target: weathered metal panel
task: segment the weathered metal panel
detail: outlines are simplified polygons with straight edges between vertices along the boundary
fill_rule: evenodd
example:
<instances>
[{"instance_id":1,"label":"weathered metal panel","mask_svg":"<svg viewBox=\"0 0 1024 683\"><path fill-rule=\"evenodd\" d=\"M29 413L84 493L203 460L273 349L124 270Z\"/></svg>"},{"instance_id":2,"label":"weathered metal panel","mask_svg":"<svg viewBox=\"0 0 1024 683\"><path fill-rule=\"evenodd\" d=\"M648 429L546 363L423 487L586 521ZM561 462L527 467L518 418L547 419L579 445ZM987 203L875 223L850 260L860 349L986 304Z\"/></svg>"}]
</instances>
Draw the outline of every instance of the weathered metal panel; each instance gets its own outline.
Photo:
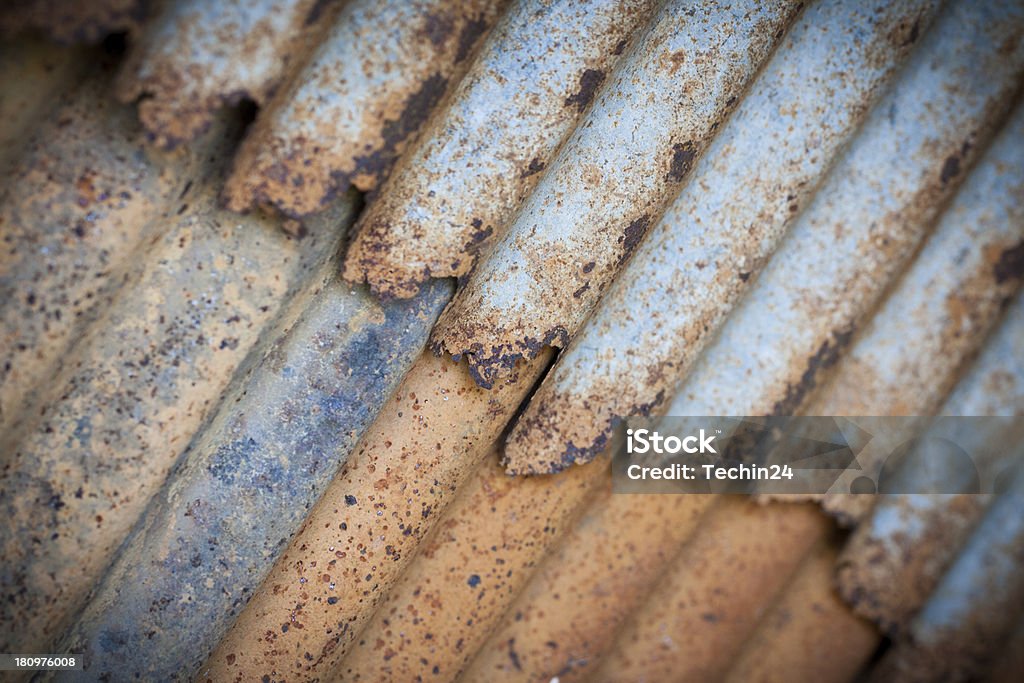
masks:
<instances>
[{"instance_id":1,"label":"weathered metal panel","mask_svg":"<svg viewBox=\"0 0 1024 683\"><path fill-rule=\"evenodd\" d=\"M217 208L215 184L231 134L225 133L223 141L204 149L211 159L188 192L179 198L181 210L171 210L136 251L88 332L79 337L62 373L50 381L52 398L30 421L25 417L0 470L0 499L6 523L0 528L4 598L0 610L1 648L11 652L43 652L60 633L108 566L113 555L221 395L234 370L288 297L308 279L324 247L331 244L325 224L303 241L290 239L264 218L235 216ZM96 192L107 192L98 177ZM101 147L102 136L91 141Z\"/></svg>"},{"instance_id":2,"label":"weathered metal panel","mask_svg":"<svg viewBox=\"0 0 1024 683\"><path fill-rule=\"evenodd\" d=\"M320 496L424 344L428 328L450 296L450 287L440 282L416 299L384 306L332 276L338 264L332 259L322 266L320 276L289 328L268 336L222 400L221 408L192 442L185 457L152 502L82 614L62 641L62 651L86 653L89 674L163 680L191 677L267 573Z\"/></svg>"},{"instance_id":3,"label":"weathered metal panel","mask_svg":"<svg viewBox=\"0 0 1024 683\"><path fill-rule=\"evenodd\" d=\"M817 415L930 415L935 411L956 380L964 359L972 357L1012 296L1020 287L1024 272L1019 265L1024 243L1024 109L1019 106L946 210L913 265L863 330L813 409ZM842 495L860 473L851 471L836 481L831 489L837 493L826 498L824 507L848 524L856 523L872 500L870 496ZM862 459L863 466L874 465Z\"/></svg>"},{"instance_id":4,"label":"weathered metal panel","mask_svg":"<svg viewBox=\"0 0 1024 683\"><path fill-rule=\"evenodd\" d=\"M866 318L922 242L943 205L948 200L1000 124L1024 71L1024 41L1017 40L1024 28L1024 8L1017 3L960 3L929 33L926 45L916 52L887 97L882 100L758 278L691 371L667 414L679 415L729 415L792 414L800 410L828 376ZM956 97L935 98L935 92L956 92Z\"/></svg>"},{"instance_id":5,"label":"weathered metal panel","mask_svg":"<svg viewBox=\"0 0 1024 683\"><path fill-rule=\"evenodd\" d=\"M717 679L724 675L758 622L760 613L768 607L800 564L803 556L828 529L828 519L812 504L777 505L771 508L774 514L764 514L768 508L724 495L702 520L700 530L682 550L665 577L653 586L645 602L631 617L588 681L703 681ZM737 567L743 567L741 580L737 579Z\"/></svg>"},{"instance_id":6,"label":"weathered metal panel","mask_svg":"<svg viewBox=\"0 0 1024 683\"><path fill-rule=\"evenodd\" d=\"M455 681L525 584L537 564L557 539L570 527L595 489L610 489L610 473L607 461L596 462L566 477L519 479L508 477L498 463L497 453L492 452L437 526L433 537L422 544L418 557L389 592L359 641L337 670L336 680L357 681L413 680L427 671L435 681ZM379 649L373 645L380 641L387 645Z\"/></svg>"},{"instance_id":7,"label":"weathered metal panel","mask_svg":"<svg viewBox=\"0 0 1024 683\"><path fill-rule=\"evenodd\" d=\"M682 544L695 533L704 533L701 516L715 500L713 496L683 495L611 495L609 491L589 504L585 514L563 541L546 553L534 576L507 610L499 626L481 648L462 679L469 681L534 681L556 679L563 682L586 679L632 611L639 606L677 555ZM536 538L538 531L520 522L514 532L514 538Z\"/></svg>"},{"instance_id":8,"label":"weathered metal panel","mask_svg":"<svg viewBox=\"0 0 1024 683\"><path fill-rule=\"evenodd\" d=\"M426 352L414 364L357 447L346 466L306 516L306 520L256 594L199 673L201 678L213 680L288 676L305 680L321 678L337 668L383 599L413 559L424 538L491 449L511 415L549 360L543 355L518 367L518 373L490 391L476 386L464 365Z\"/></svg>"},{"instance_id":9,"label":"weathered metal panel","mask_svg":"<svg viewBox=\"0 0 1024 683\"><path fill-rule=\"evenodd\" d=\"M188 201L182 194L197 173L202 159L200 149L182 151L170 156L146 150L132 112L107 98L107 78L95 73L64 95L39 124L5 182L0 201L0 232L3 242L3 257L0 261L0 321L4 344L0 345L0 424L5 453L10 448L11 430L23 424L21 417L35 411L55 391L51 381L68 359L68 352L116 295L134 249L163 228L162 220Z\"/></svg>"},{"instance_id":10,"label":"weathered metal panel","mask_svg":"<svg viewBox=\"0 0 1024 683\"><path fill-rule=\"evenodd\" d=\"M744 87L774 47L797 9L797 3L780 0L748 6L714 1L698 8L683 0L670 3L620 64L571 138L566 143L487 260L479 264L431 334L434 350L467 357L472 372L481 386L490 386L519 358L533 358L546 346L565 346L617 272L676 193L692 165L743 93Z\"/></svg>"},{"instance_id":11,"label":"weathered metal panel","mask_svg":"<svg viewBox=\"0 0 1024 683\"><path fill-rule=\"evenodd\" d=\"M980 495L918 495L889 495L879 499L869 517L860 524L844 550L838 568L838 581L840 589L855 611L871 619L890 632L901 631L930 595L988 504L988 497ZM1024 360L1019 351L1020 340L1024 338L1024 300L1018 299L977 361L960 382L942 408L944 415L1024 415ZM1006 444L1020 443L1023 435L1018 432L1003 435Z\"/></svg>"},{"instance_id":12,"label":"weathered metal panel","mask_svg":"<svg viewBox=\"0 0 1024 683\"><path fill-rule=\"evenodd\" d=\"M255 204L269 204L296 218L323 209L337 193L347 190L350 184L364 191L376 188L398 156L452 84L465 72L476 45L492 24L507 0L353 0L342 9L331 29L308 63L263 111L237 155L234 171L225 188L225 202L239 211Z\"/></svg>"},{"instance_id":13,"label":"weathered metal panel","mask_svg":"<svg viewBox=\"0 0 1024 683\"><path fill-rule=\"evenodd\" d=\"M461 277L469 272L479 253L502 234L514 210L533 189L560 143L568 136L635 31L651 17L658 3L653 0L529 0L515 4L494 30L470 70L454 91L451 103L437 112L382 194L361 219L347 255L345 277L355 282L367 281L376 292L390 296L412 296L428 278Z\"/></svg>"},{"instance_id":14,"label":"weathered metal panel","mask_svg":"<svg viewBox=\"0 0 1024 683\"><path fill-rule=\"evenodd\" d=\"M513 472L551 471L591 458L603 449L615 418L658 410L671 397L678 383L770 255L801 208L807 204L844 144L851 138L905 56L927 30L938 4L929 0L890 3L881 11L867 4L828 0L811 5L802 15L695 168L682 193L642 243L582 331L562 355L510 436L505 456Z\"/></svg>"},{"instance_id":15,"label":"weathered metal panel","mask_svg":"<svg viewBox=\"0 0 1024 683\"><path fill-rule=\"evenodd\" d=\"M1006 483L1007 488L994 502L926 604L909 625L907 636L893 647L872 673L871 681L959 681L978 680L1012 632L1024 610L1024 577L1020 570L1024 547L1024 469L1019 466Z\"/></svg>"},{"instance_id":16,"label":"weathered metal panel","mask_svg":"<svg viewBox=\"0 0 1024 683\"><path fill-rule=\"evenodd\" d=\"M303 63L305 55L332 14L330 0L325 3L317 0L182 0L166 3L158 15L148 22L132 46L115 89L122 102L138 101L139 118L155 143L168 149L191 140L209 127L217 110L246 98L262 105L294 66Z\"/></svg>"}]
</instances>

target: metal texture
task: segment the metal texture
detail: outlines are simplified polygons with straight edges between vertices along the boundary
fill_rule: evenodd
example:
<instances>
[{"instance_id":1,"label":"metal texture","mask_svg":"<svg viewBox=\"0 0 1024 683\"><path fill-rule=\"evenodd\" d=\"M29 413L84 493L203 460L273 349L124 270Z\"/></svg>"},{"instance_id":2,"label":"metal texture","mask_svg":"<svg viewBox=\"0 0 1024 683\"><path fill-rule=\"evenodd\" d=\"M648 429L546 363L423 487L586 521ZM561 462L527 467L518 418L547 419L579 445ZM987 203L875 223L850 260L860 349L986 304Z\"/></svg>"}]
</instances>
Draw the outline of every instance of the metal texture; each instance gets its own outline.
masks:
<instances>
[{"instance_id":1,"label":"metal texture","mask_svg":"<svg viewBox=\"0 0 1024 683\"><path fill-rule=\"evenodd\" d=\"M764 616L723 679L729 683L762 682L814 681L818 683L844 683L853 679L869 660L878 645L880 634L867 622L853 615L835 591L833 585L833 572L836 559L836 541L830 537L811 550L782 593Z\"/></svg>"},{"instance_id":2,"label":"metal texture","mask_svg":"<svg viewBox=\"0 0 1024 683\"><path fill-rule=\"evenodd\" d=\"M233 680L844 680L896 674L954 677L1020 674L1011 651L993 660L1021 622L1019 495L918 507L895 525L899 544L879 555L861 543L884 510L830 494L823 506L856 529L847 548L818 505L693 496L610 495L606 459L552 476L504 477L500 457L512 419L527 409L504 455L517 473L565 468L621 408L686 412L1017 412L1021 384L1021 298L997 321L1021 283L1021 112L1002 124L1024 81L1024 5L1014 2L805 3L657 3L640 0L519 0L513 3L363 3L309 6L310 27L298 26L299 4L170 3L131 35L122 86L157 64L186 79L140 100L155 147L133 113L110 102L109 70L120 41L59 52L22 37L0 51L0 165L10 169L0 206L3 343L2 422L0 503L11 522L3 531L1 613L10 648L86 652L89 678ZM423 350L429 330L453 291L432 278L458 276L465 287L434 336L435 347L462 324L482 345L455 362ZM239 150L237 113L216 112L244 96L263 105ZM374 190L351 242L343 236L359 205L348 185ZM536 379L593 310L594 316L533 395ZM267 20L282 29L252 52L231 34L256 39ZM889 629L891 645L879 668L872 621ZM370 288L337 279L344 259L348 276L404 301L377 301ZM217 193L235 209L258 210L241 218L216 207ZM374 274L352 267L382 248ZM552 420L519 439L539 414ZM527 333L481 326L477 317Z\"/></svg>"},{"instance_id":3,"label":"metal texture","mask_svg":"<svg viewBox=\"0 0 1024 683\"><path fill-rule=\"evenodd\" d=\"M4 184L0 206L4 256L0 264L0 321L4 342L0 350L0 423L5 453L10 447L10 431L24 428L23 416L35 411L55 389L51 381L68 360L68 352L120 290L132 254L146 239L158 234L164 218L186 203L183 193L197 174L202 154L187 149L170 156L148 150L131 111L110 101L105 95L109 80L101 73L92 73L76 88L69 89L39 121Z\"/></svg>"},{"instance_id":4,"label":"metal texture","mask_svg":"<svg viewBox=\"0 0 1024 683\"><path fill-rule=\"evenodd\" d=\"M1014 40L1024 29L1024 9L1020 5L960 3L929 34L886 97L873 110L860 133L807 206L761 274L692 369L667 413L674 415L787 415L797 413L825 380L886 291L918 249L931 225L1002 121L1024 70L1024 42ZM929 95L935 91L956 92L958 96L934 100Z\"/></svg>"},{"instance_id":5,"label":"metal texture","mask_svg":"<svg viewBox=\"0 0 1024 683\"><path fill-rule=\"evenodd\" d=\"M468 681L489 681L584 680L612 643L620 627L675 558L677 549L695 533L704 533L701 516L715 500L713 496L633 495L612 495L607 491L589 504L584 515L563 541L549 551L537 568L535 575L505 612L505 616L462 677ZM530 528L517 530L522 537L532 538Z\"/></svg>"},{"instance_id":6,"label":"metal texture","mask_svg":"<svg viewBox=\"0 0 1024 683\"><path fill-rule=\"evenodd\" d=\"M840 591L857 612L876 622L889 633L900 633L934 589L982 514L988 501L981 495L892 495L880 499L868 517L859 525L845 548L837 569ZM944 414L971 415L1024 415L1024 365L1014 348L1024 336L1024 300L1018 299L980 357L957 386L942 408ZM1007 434L1004 443L1020 443L1023 434Z\"/></svg>"},{"instance_id":7,"label":"metal texture","mask_svg":"<svg viewBox=\"0 0 1024 683\"><path fill-rule=\"evenodd\" d=\"M646 600L632 615L587 681L705 681L723 677L758 622L760 616L799 566L803 556L828 529L828 521L813 504L774 505L771 515L754 503L723 496L700 523L700 530L670 563L672 570L650 588ZM737 580L737 568L741 567L742 580Z\"/></svg>"},{"instance_id":8,"label":"metal texture","mask_svg":"<svg viewBox=\"0 0 1024 683\"><path fill-rule=\"evenodd\" d=\"M493 452L435 528L435 535L422 544L419 557L387 595L355 647L336 672L336 680L355 681L410 680L428 670L436 680L457 680L470 657L475 654L552 544L576 520L582 504L597 489L610 489L608 462L597 462L566 477L519 480L506 476ZM374 647L377 642L387 643L384 647Z\"/></svg>"},{"instance_id":9,"label":"metal texture","mask_svg":"<svg viewBox=\"0 0 1024 683\"><path fill-rule=\"evenodd\" d=\"M502 235L513 212L534 187L555 151L575 126L636 29L649 19L658 4L652 0L590 0L583 2L532 0L514 5L492 33L469 72L453 92L451 102L437 112L425 126L421 141L406 155L384 194L369 207L360 221L346 259L345 278L370 284L374 291L389 296L412 296L428 278L461 277L469 272L481 252Z\"/></svg>"},{"instance_id":10,"label":"metal texture","mask_svg":"<svg viewBox=\"0 0 1024 683\"><path fill-rule=\"evenodd\" d=\"M263 104L289 71L304 60L304 52L330 16L330 0L326 3L314 0L183 0L166 3L159 15L147 24L130 51L116 87L117 96L123 102L139 101L139 117L152 138L160 146L170 148L193 139L210 125L217 110L245 98Z\"/></svg>"},{"instance_id":11,"label":"metal texture","mask_svg":"<svg viewBox=\"0 0 1024 683\"><path fill-rule=\"evenodd\" d=\"M215 161L196 176L194 188L175 199L177 206L133 253L131 265L124 270L88 333L79 337L63 371L52 379L53 398L40 413L22 417L17 443L7 455L0 477L0 494L7 522L0 532L6 595L0 615L5 648L11 651L44 651L79 607L117 549L223 391L235 369L284 300L308 278L324 240L318 235L298 243L256 217L240 219L217 208L213 182L224 153L215 146L205 149ZM118 195L116 186L108 190L103 183L95 191ZM232 138L221 127L222 146Z\"/></svg>"},{"instance_id":12,"label":"metal texture","mask_svg":"<svg viewBox=\"0 0 1024 683\"><path fill-rule=\"evenodd\" d=\"M907 637L890 650L872 674L871 680L931 681L936 680L958 681L977 680L1011 634L1024 610L1024 581L1020 572L1020 563L1024 553L1024 472L1019 466L1006 483L1006 489L987 510L984 517L931 597L909 625Z\"/></svg>"},{"instance_id":13,"label":"metal texture","mask_svg":"<svg viewBox=\"0 0 1024 683\"><path fill-rule=\"evenodd\" d=\"M355 0L346 5L309 62L271 102L238 152L233 173L224 191L227 206L240 211L256 204L270 204L291 217L302 217L324 208L338 192L344 192L351 184L362 190L374 189L387 174L394 161L450 87L465 72L476 47L505 4L504 0L387 0Z\"/></svg>"},{"instance_id":14,"label":"metal texture","mask_svg":"<svg viewBox=\"0 0 1024 683\"><path fill-rule=\"evenodd\" d=\"M798 4L782 0L747 6L715 2L696 8L684 1L670 3L626 56L598 94L591 109L554 160L491 254L470 276L432 333L434 351L467 357L471 371L480 385L488 388L520 358L533 358L546 346L564 347L615 275L679 189L691 167L742 94L744 87L779 40Z\"/></svg>"},{"instance_id":15,"label":"metal texture","mask_svg":"<svg viewBox=\"0 0 1024 683\"><path fill-rule=\"evenodd\" d=\"M210 680L291 676L319 678L336 669L382 601L407 568L424 538L493 446L509 418L548 361L544 355L520 366L517 373L489 391L475 385L464 365L425 352L416 361L355 450L344 469L306 516L306 520L248 605L199 673Z\"/></svg>"},{"instance_id":16,"label":"metal texture","mask_svg":"<svg viewBox=\"0 0 1024 683\"><path fill-rule=\"evenodd\" d=\"M657 411L664 404L798 214L809 201L843 145L849 141L901 61L927 30L938 3L928 1L891 3L880 12L870 5L833 0L814 4L804 12L696 166L681 194L650 232L589 321L560 358L509 438L505 457L514 472L553 471L590 458L603 449L615 418Z\"/></svg>"},{"instance_id":17,"label":"metal texture","mask_svg":"<svg viewBox=\"0 0 1024 683\"><path fill-rule=\"evenodd\" d=\"M61 642L64 650L87 653L86 671L97 677L117 672L154 680L191 676L258 585L330 481L422 345L430 325L451 293L443 283L402 304L383 306L331 276L338 264L329 260L289 328L267 337L223 398L221 410L191 443L188 453L150 505L83 612ZM159 558L160 572L153 573L151 558Z\"/></svg>"}]
</instances>

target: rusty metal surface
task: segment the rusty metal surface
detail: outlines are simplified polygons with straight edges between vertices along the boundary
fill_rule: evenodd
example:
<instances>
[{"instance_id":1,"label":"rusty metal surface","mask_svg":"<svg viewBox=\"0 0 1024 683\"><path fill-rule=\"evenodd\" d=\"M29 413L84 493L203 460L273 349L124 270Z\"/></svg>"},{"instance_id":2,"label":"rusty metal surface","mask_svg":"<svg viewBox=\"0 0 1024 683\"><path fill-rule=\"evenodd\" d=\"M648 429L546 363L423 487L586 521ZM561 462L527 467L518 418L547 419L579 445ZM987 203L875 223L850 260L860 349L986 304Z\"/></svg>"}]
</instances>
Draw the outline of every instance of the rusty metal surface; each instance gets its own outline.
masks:
<instances>
[{"instance_id":1,"label":"rusty metal surface","mask_svg":"<svg viewBox=\"0 0 1024 683\"><path fill-rule=\"evenodd\" d=\"M112 556L216 402L234 370L280 306L308 277L325 241L325 228L298 243L257 217L241 219L218 208L214 186L232 135L222 127L220 141L204 150L215 160L194 177L194 187L177 198L179 210L170 212L136 250L88 333L78 337L63 370L51 382L53 397L38 414L22 418L0 475L0 492L6 523L0 531L6 596L0 616L7 650L42 651L61 631L110 562Z\"/></svg>"},{"instance_id":2,"label":"rusty metal surface","mask_svg":"<svg viewBox=\"0 0 1024 683\"><path fill-rule=\"evenodd\" d=\"M1024 166L1019 162L1024 156L1024 108L1018 107L940 220L916 260L856 340L812 411L819 415L863 415L881 413L893 415L931 415L956 381L963 360L972 356L1020 285L1023 272L1015 263L1024 247ZM871 497L842 495L859 473L850 472L836 481L824 507L848 524L854 524L864 513ZM994 414L963 412L954 405L946 407L946 414ZM1015 414L1014 406L1001 405L997 414Z\"/></svg>"},{"instance_id":3,"label":"rusty metal surface","mask_svg":"<svg viewBox=\"0 0 1024 683\"><path fill-rule=\"evenodd\" d=\"M483 646L462 678L467 681L491 681L584 680L611 644L620 627L670 565L678 549L693 533L704 533L701 516L715 500L712 496L611 495L608 491L589 504L583 516L563 541L549 551L538 567L534 576L506 611L501 623ZM530 529L516 531L530 539Z\"/></svg>"},{"instance_id":4,"label":"rusty metal surface","mask_svg":"<svg viewBox=\"0 0 1024 683\"><path fill-rule=\"evenodd\" d=\"M519 366L516 374L489 391L475 385L464 365L426 352L418 358L357 447L344 470L331 483L260 588L200 671L200 679L262 678L288 675L310 679L321 678L338 667L379 605L413 559L421 542L491 449L509 418L547 362L545 355Z\"/></svg>"},{"instance_id":5,"label":"rusty metal surface","mask_svg":"<svg viewBox=\"0 0 1024 683\"><path fill-rule=\"evenodd\" d=\"M554 540L571 527L583 504L598 489L610 490L610 473L607 461L596 462L566 477L517 479L506 476L493 452L437 525L434 536L423 543L417 559L387 595L355 647L336 672L335 680L356 681L412 680L428 670L439 681L456 680L529 577Z\"/></svg>"},{"instance_id":6,"label":"rusty metal surface","mask_svg":"<svg viewBox=\"0 0 1024 683\"><path fill-rule=\"evenodd\" d=\"M684 545L664 578L652 586L644 603L634 612L587 681L705 681L722 677L758 623L759 616L785 586L806 552L828 529L828 520L811 504L778 505L772 508L774 514L764 514L766 508L731 497L722 497L701 522L700 532ZM737 571L744 577L737 581Z\"/></svg>"},{"instance_id":7,"label":"rusty metal surface","mask_svg":"<svg viewBox=\"0 0 1024 683\"><path fill-rule=\"evenodd\" d=\"M116 105L107 98L108 77L95 73L60 97L49 113L40 120L3 185L0 212L4 257L0 262L0 321L4 342L0 349L0 422L5 452L10 444L8 432L21 424L20 416L38 408L53 387L47 384L67 360L67 352L116 295L134 249L160 230L161 220L187 202L181 195L197 172L202 156L192 149L167 156L147 149L130 110Z\"/></svg>"},{"instance_id":8,"label":"rusty metal surface","mask_svg":"<svg viewBox=\"0 0 1024 683\"><path fill-rule=\"evenodd\" d=\"M502 234L517 205L533 190L555 151L574 127L637 28L647 22L658 4L652 0L606 0L570 1L533 0L514 4L490 36L479 57L452 94L452 101L435 115L425 127L421 142L410 150L385 191L361 219L346 258L345 278L370 284L375 291L390 296L410 296L429 278L466 276L480 253Z\"/></svg>"},{"instance_id":9,"label":"rusty metal surface","mask_svg":"<svg viewBox=\"0 0 1024 683\"><path fill-rule=\"evenodd\" d=\"M1016 40L1024 28L1024 8L1012 3L978 5L966 2L957 4L912 57L887 97L876 106L860 133L796 222L743 300L735 308L716 339L698 359L667 413L675 415L726 415L793 414L801 409L831 372L883 294L921 244L931 225L1002 121L1024 72L1024 42ZM956 92L956 97L933 99L933 92Z\"/></svg>"},{"instance_id":10,"label":"rusty metal surface","mask_svg":"<svg viewBox=\"0 0 1024 683\"><path fill-rule=\"evenodd\" d=\"M932 592L982 514L988 502L986 495L892 495L880 499L867 519L858 526L843 552L837 571L840 590L857 612L876 622L886 631L898 633L903 629ZM1015 349L1024 337L1024 301L1018 298L976 362L965 375L941 409L944 414L967 415L1019 415L1024 413L1024 361ZM1020 443L1023 434L1007 433L1002 441L1008 444Z\"/></svg>"},{"instance_id":11,"label":"rusty metal surface","mask_svg":"<svg viewBox=\"0 0 1024 683\"><path fill-rule=\"evenodd\" d=\"M1024 610L1024 578L1019 570L1024 550L1024 471L1018 467L1007 479L1005 489L987 510L984 517L923 608L909 624L906 636L891 649L872 673L871 680L931 681L935 680L958 681L977 680L987 669L1013 631Z\"/></svg>"},{"instance_id":12,"label":"rusty metal surface","mask_svg":"<svg viewBox=\"0 0 1024 683\"><path fill-rule=\"evenodd\" d=\"M934 2L891 3L881 13L866 5L835 0L817 3L806 10L698 164L680 196L647 237L590 320L547 377L509 439L505 455L513 471L550 471L590 459L603 448L614 418L657 411L673 393L678 383L775 247L800 209L807 204L839 151L851 137L901 61L926 31L937 6Z\"/></svg>"},{"instance_id":13,"label":"rusty metal surface","mask_svg":"<svg viewBox=\"0 0 1024 683\"><path fill-rule=\"evenodd\" d=\"M165 4L157 17L147 23L130 50L116 86L117 97L123 102L139 101L139 117L154 142L163 147L172 148L190 140L208 128L217 110L245 98L263 104L292 68L303 62L305 53L331 15L332 3L315 0L182 0Z\"/></svg>"},{"instance_id":14,"label":"rusty metal surface","mask_svg":"<svg viewBox=\"0 0 1024 683\"><path fill-rule=\"evenodd\" d=\"M837 551L837 539L829 538L810 551L788 585L764 617L723 679L729 683L811 681L818 683L844 683L853 679L868 661L878 645L880 635L872 625L852 614L835 590L833 573Z\"/></svg>"},{"instance_id":15,"label":"rusty metal surface","mask_svg":"<svg viewBox=\"0 0 1024 683\"><path fill-rule=\"evenodd\" d=\"M62 640L65 650L88 653L91 676L127 671L150 679L190 677L258 585L317 500L423 344L429 326L451 294L443 282L406 303L383 306L332 277L338 264L328 260L296 319L287 329L268 336L228 391L216 416L195 438L183 460L150 505L85 610ZM161 572L153 572L150 558L160 558Z\"/></svg>"},{"instance_id":16,"label":"rusty metal surface","mask_svg":"<svg viewBox=\"0 0 1024 683\"><path fill-rule=\"evenodd\" d=\"M1019 412L1021 320L1020 277L1021 111L1002 124L1024 81L1024 5L913 0L870 8L835 1L710 4L613 0L491 2L351 3L309 7L312 25L298 27L299 4L179 3L132 35L122 86L158 64L189 75L188 88L166 81L140 103L150 140L131 109L109 101L117 41L59 54L25 37L0 54L0 157L14 173L1 191L3 354L13 359L0 386L0 505L11 523L2 529L2 627L11 648L86 652L89 678L233 680L846 680L871 673L878 635L861 614L891 629L893 646L875 674L978 676L1021 618L1019 491L968 506L922 506L902 523L899 549L880 559L860 542L884 506L865 519L837 563L835 522L814 505L691 496L611 496L604 459L554 476L505 477L565 467L599 439L615 406L684 412ZM261 109L239 149L237 113L218 113L244 95L226 83L253 82ZM455 276L465 287L434 333L435 351L462 334L456 361L423 348L452 287L431 278ZM282 29L249 60L245 41L207 39L249 33L264 18ZM823 505L850 524L870 509L833 494ZM360 205L349 185L374 190L350 245L344 234ZM592 311L596 312L538 392L534 384ZM374 273L351 267L381 249ZM527 409L506 449L508 428Z\"/></svg>"},{"instance_id":17,"label":"rusty metal surface","mask_svg":"<svg viewBox=\"0 0 1024 683\"><path fill-rule=\"evenodd\" d=\"M13 0L0 8L0 34L5 40L18 33L29 31L38 31L63 44L98 42L111 33L137 30L149 12L155 0L90 0L86 3L79 0Z\"/></svg>"},{"instance_id":18,"label":"rusty metal surface","mask_svg":"<svg viewBox=\"0 0 1024 683\"><path fill-rule=\"evenodd\" d=\"M239 211L255 204L269 204L294 217L305 216L321 209L351 184L362 190L374 189L385 177L394 161L450 87L465 72L476 47L505 4L505 0L387 0L357 0L347 3L308 63L271 102L238 152L233 173L225 189L226 205Z\"/></svg>"},{"instance_id":19,"label":"rusty metal surface","mask_svg":"<svg viewBox=\"0 0 1024 683\"><path fill-rule=\"evenodd\" d=\"M519 358L533 358L546 346L564 347L651 225L656 221L743 92L745 86L782 35L798 5L782 0L747 6L715 2L696 8L685 2L673 2L663 9L650 29L623 58L595 99L592 108L560 151L487 260L473 272L432 333L434 351L467 357L470 369L481 386L490 386Z\"/></svg>"}]
</instances>

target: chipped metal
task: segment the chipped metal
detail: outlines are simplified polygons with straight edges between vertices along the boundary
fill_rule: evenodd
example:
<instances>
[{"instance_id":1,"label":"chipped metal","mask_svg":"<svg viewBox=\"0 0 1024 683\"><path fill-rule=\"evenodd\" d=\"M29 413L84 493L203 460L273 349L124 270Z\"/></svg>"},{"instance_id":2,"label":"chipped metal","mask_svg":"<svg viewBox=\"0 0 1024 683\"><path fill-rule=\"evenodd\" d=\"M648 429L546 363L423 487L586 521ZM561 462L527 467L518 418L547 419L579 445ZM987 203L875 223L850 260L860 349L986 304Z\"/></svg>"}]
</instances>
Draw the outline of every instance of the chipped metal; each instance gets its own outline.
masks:
<instances>
[{"instance_id":1,"label":"chipped metal","mask_svg":"<svg viewBox=\"0 0 1024 683\"><path fill-rule=\"evenodd\" d=\"M228 207L242 211L256 204L271 205L292 218L301 218L322 209L338 194L352 185L363 191L375 189L387 175L391 166L450 88L468 68L475 50L503 7L506 0L354 0L344 6L335 23L309 61L262 113L239 150L223 196Z\"/></svg>"},{"instance_id":2,"label":"chipped metal","mask_svg":"<svg viewBox=\"0 0 1024 683\"><path fill-rule=\"evenodd\" d=\"M320 0L182 0L166 3L157 17L147 23L130 50L115 88L116 95L124 104L138 100L139 118L155 143L170 149L190 141L209 127L218 109L238 103L245 98L263 105L292 68L304 62L304 55L332 15Z\"/></svg>"},{"instance_id":3,"label":"chipped metal","mask_svg":"<svg viewBox=\"0 0 1024 683\"><path fill-rule=\"evenodd\" d=\"M505 457L512 472L546 472L590 459L603 448L616 418L659 411L774 249L802 207L807 204L844 144L850 139L937 11L937 3L926 0L888 4L884 10L841 0L827 0L807 8L693 171L690 181L608 291L594 315L562 355L509 437Z\"/></svg>"},{"instance_id":4,"label":"chipped metal","mask_svg":"<svg viewBox=\"0 0 1024 683\"><path fill-rule=\"evenodd\" d=\"M533 358L546 346L564 347L616 274L680 188L691 167L739 99L747 83L777 43L799 5L781 0L746 6L714 1L697 8L678 0L662 10L653 25L620 62L572 137L567 141L486 261L478 265L432 332L433 350L466 357L479 385L489 387L520 358Z\"/></svg>"},{"instance_id":5,"label":"chipped metal","mask_svg":"<svg viewBox=\"0 0 1024 683\"><path fill-rule=\"evenodd\" d=\"M346 259L345 278L366 283L383 296L412 296L428 278L464 277L487 247L502 235L515 209L533 190L558 146L570 133L636 30L652 15L657 3L652 0L588 0L584 2L530 0L514 5L496 27L468 73L454 91L450 103L429 120L420 139L393 174L385 192L373 202L359 222Z\"/></svg>"}]
</instances>

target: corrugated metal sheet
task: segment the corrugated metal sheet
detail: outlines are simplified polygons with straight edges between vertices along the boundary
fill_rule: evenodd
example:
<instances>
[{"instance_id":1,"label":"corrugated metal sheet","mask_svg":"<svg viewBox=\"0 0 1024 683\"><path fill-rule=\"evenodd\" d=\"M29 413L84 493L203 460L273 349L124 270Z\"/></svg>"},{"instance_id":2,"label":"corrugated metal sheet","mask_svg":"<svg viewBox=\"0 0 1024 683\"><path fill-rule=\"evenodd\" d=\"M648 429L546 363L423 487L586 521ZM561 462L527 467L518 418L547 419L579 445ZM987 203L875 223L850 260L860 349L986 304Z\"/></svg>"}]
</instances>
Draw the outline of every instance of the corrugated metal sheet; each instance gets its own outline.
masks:
<instances>
[{"instance_id":1,"label":"corrugated metal sheet","mask_svg":"<svg viewBox=\"0 0 1024 683\"><path fill-rule=\"evenodd\" d=\"M0 387L1 651L85 653L88 680L732 680L971 679L1020 673L1009 649L1023 617L1019 475L994 496L872 498L846 495L851 475L819 504L704 496L612 495L609 482L610 427L618 415L643 414L1022 414L1021 295L1024 188L1024 6L1019 2L733 2L586 0L188 3L21 3L0 13L5 34L35 27L62 41L93 42L127 30L128 55L118 60L116 37L100 47L59 47L22 35L0 51L0 165L7 168L0 202L2 365ZM237 105L250 99L258 108L247 129Z\"/></svg>"}]
</instances>

